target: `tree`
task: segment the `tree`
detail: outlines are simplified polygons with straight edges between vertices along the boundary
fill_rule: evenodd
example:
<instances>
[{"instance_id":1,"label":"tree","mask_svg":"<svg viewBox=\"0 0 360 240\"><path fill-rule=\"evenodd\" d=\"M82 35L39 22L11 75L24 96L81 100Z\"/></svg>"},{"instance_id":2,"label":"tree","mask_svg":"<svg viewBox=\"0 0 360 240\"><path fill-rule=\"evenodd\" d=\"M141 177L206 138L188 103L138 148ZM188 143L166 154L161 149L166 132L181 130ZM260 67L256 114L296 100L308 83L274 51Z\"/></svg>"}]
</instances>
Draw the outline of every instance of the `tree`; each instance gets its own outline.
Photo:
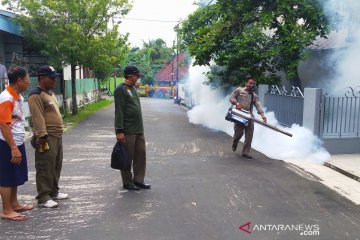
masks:
<instances>
[{"instance_id":1,"label":"tree","mask_svg":"<svg viewBox=\"0 0 360 240\"><path fill-rule=\"evenodd\" d=\"M217 79L214 74L223 75L222 84L228 83L238 85L245 75L250 74L263 83L275 83L279 81L278 71L284 71L289 79L297 77L297 65L305 56L304 49L312 43L317 36L325 37L328 32L328 20L322 10L322 6L318 0L219 0L214 4L200 7L181 24L179 31L183 43L195 59L194 64L203 65L209 65L212 61L223 68L221 72L218 67L213 74L213 79Z\"/></svg>"},{"instance_id":2,"label":"tree","mask_svg":"<svg viewBox=\"0 0 360 240\"><path fill-rule=\"evenodd\" d=\"M147 42L143 42L143 47L141 51L144 53L149 54L149 56L151 60L154 64L160 64L162 65L168 62L172 55L172 49L167 47L165 42L161 39L158 39L154 40L150 40L146 43Z\"/></svg>"},{"instance_id":3,"label":"tree","mask_svg":"<svg viewBox=\"0 0 360 240\"><path fill-rule=\"evenodd\" d=\"M119 63L125 58L129 50L127 40L127 36L118 38L117 29L113 31L108 33L107 38L99 37L94 38L93 41L97 41L94 43L92 43L87 52L88 55L86 65L92 66L97 78L104 80L111 76L114 72L114 67L118 67Z\"/></svg>"},{"instance_id":4,"label":"tree","mask_svg":"<svg viewBox=\"0 0 360 240\"><path fill-rule=\"evenodd\" d=\"M167 47L165 42L161 39L157 39L155 40L150 40L147 42L143 42L142 48L133 48L129 53L127 57L127 65L133 65L137 66L144 75L141 79L142 84L154 85L155 81L154 77L157 72L172 59L173 49Z\"/></svg>"},{"instance_id":5,"label":"tree","mask_svg":"<svg viewBox=\"0 0 360 240\"><path fill-rule=\"evenodd\" d=\"M11 7L13 11L20 12L17 19L22 26L24 37L40 44L42 48L42 53L52 56L56 65L71 64L72 102L72 110L73 114L77 114L77 109L75 75L75 69L76 65L82 65L92 68L100 68L109 63L118 60L114 54L117 50L120 44L125 42L123 37L117 35L117 27L110 31L107 26L110 19L118 15L123 15L127 13L131 6L127 0L59 0L55 1L41 0L3 0L2 3L7 4Z\"/></svg>"}]
</instances>

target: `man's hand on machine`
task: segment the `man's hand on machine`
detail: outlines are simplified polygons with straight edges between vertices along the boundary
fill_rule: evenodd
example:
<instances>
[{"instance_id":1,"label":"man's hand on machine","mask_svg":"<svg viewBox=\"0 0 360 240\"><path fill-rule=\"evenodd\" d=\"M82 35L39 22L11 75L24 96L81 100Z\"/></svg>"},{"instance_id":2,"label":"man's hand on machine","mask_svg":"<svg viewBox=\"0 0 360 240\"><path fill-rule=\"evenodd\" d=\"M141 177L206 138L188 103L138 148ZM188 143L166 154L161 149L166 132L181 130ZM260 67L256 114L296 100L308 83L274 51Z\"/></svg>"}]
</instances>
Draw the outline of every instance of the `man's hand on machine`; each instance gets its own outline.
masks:
<instances>
[{"instance_id":1,"label":"man's hand on machine","mask_svg":"<svg viewBox=\"0 0 360 240\"><path fill-rule=\"evenodd\" d=\"M236 108L237 110L241 110L242 108L240 104L241 103L236 103Z\"/></svg>"}]
</instances>

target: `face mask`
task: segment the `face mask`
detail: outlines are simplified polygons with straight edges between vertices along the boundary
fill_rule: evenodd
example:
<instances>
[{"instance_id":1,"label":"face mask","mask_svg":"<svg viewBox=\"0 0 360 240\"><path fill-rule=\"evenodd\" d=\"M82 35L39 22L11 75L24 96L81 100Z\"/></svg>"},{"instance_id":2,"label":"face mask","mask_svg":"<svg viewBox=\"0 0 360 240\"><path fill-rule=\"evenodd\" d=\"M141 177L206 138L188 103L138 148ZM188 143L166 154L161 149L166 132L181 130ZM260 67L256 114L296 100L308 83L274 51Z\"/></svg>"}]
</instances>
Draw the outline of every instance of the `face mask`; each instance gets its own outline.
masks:
<instances>
[{"instance_id":1,"label":"face mask","mask_svg":"<svg viewBox=\"0 0 360 240\"><path fill-rule=\"evenodd\" d=\"M256 92L257 88L256 85L253 85L250 90L252 92Z\"/></svg>"}]
</instances>

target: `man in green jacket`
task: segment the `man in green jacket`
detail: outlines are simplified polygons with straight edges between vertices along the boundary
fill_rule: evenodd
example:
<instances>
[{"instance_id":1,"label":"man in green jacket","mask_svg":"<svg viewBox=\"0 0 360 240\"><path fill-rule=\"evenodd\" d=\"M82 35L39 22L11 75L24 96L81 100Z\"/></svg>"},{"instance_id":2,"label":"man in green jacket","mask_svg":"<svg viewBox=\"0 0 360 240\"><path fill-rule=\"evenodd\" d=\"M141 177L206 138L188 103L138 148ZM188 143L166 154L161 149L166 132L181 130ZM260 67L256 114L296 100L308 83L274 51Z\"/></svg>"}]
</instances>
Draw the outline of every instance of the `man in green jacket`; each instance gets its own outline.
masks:
<instances>
[{"instance_id":1,"label":"man in green jacket","mask_svg":"<svg viewBox=\"0 0 360 240\"><path fill-rule=\"evenodd\" d=\"M115 109L115 132L117 141L124 143L126 149L131 162L132 162L133 174L130 169L128 170L121 170L121 175L124 189L131 190L150 189L150 185L144 183L146 164L146 151L144 134L143 121L139 96L135 88L135 85L140 76L139 70L133 66L127 66L124 71L125 82L119 85L114 91Z\"/></svg>"}]
</instances>

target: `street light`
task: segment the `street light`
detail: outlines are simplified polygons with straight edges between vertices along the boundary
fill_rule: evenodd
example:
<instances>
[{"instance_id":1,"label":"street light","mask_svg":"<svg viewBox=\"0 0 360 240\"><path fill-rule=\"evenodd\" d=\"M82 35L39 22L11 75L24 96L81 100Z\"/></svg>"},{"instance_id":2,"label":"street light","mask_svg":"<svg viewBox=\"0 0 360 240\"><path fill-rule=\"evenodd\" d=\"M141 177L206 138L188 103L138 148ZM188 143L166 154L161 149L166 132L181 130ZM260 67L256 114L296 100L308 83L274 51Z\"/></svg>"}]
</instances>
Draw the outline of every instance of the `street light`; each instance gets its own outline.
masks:
<instances>
[{"instance_id":1,"label":"street light","mask_svg":"<svg viewBox=\"0 0 360 240\"><path fill-rule=\"evenodd\" d=\"M179 62L178 64L179 58L178 45L178 41L177 43L177 48L176 55L177 53L176 60L176 92L177 102L180 103L179 98Z\"/></svg>"},{"instance_id":2,"label":"street light","mask_svg":"<svg viewBox=\"0 0 360 240\"><path fill-rule=\"evenodd\" d=\"M175 43L175 39L173 42L172 55L173 57L171 63L171 96L174 97L174 90L173 92L174 84L174 55Z\"/></svg>"},{"instance_id":3,"label":"street light","mask_svg":"<svg viewBox=\"0 0 360 240\"><path fill-rule=\"evenodd\" d=\"M114 92L115 90L117 85L116 80L117 80L116 77L116 67L117 65L115 61L114 64L114 74L113 72L114 78ZM112 29L114 32L115 28L115 24L116 22L116 25L120 24L122 21L119 21L115 22L115 19L114 21L115 16L112 16ZM110 84L109 86L109 92L110 90Z\"/></svg>"}]
</instances>

